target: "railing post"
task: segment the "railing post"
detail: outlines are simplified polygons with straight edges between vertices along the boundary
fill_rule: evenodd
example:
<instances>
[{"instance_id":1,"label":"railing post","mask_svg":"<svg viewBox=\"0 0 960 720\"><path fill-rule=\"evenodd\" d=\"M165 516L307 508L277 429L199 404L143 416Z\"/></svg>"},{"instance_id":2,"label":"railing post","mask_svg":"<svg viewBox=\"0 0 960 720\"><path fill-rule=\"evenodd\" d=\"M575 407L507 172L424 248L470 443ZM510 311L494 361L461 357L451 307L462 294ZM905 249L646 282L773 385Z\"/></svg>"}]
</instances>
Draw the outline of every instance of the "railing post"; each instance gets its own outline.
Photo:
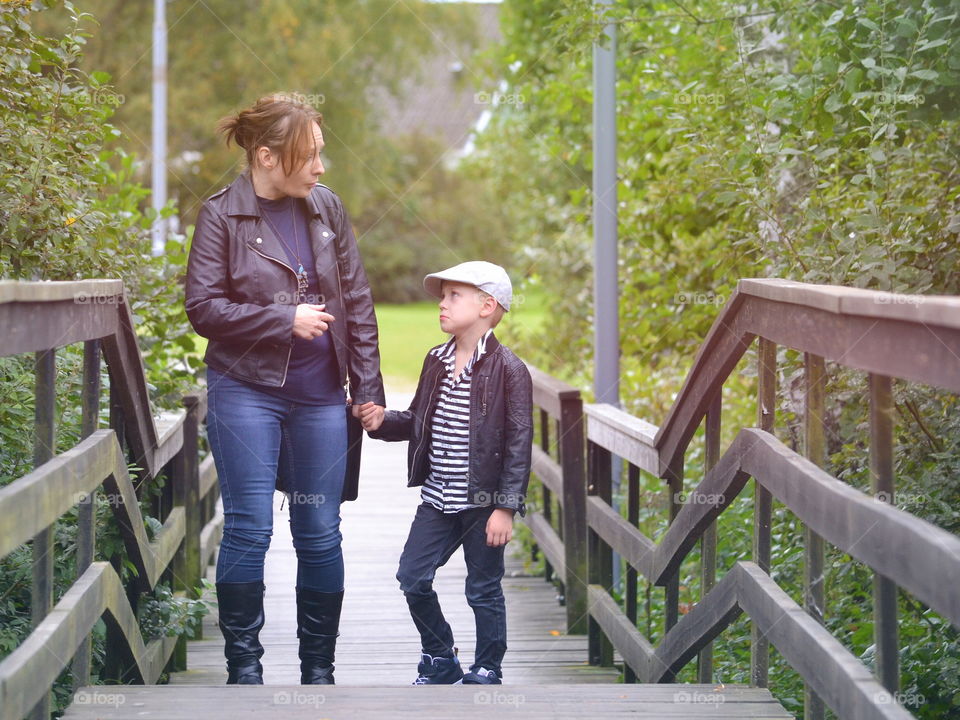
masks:
<instances>
[{"instance_id":1,"label":"railing post","mask_svg":"<svg viewBox=\"0 0 960 720\"><path fill-rule=\"evenodd\" d=\"M173 486L173 502L175 507L183 507L185 511L185 537L180 549L174 559L174 589L186 591L191 597L197 597L203 573L200 562L200 537L202 525L199 491L199 423L200 397L195 394L188 394L182 399L186 412L183 427L183 444L174 465Z\"/></svg>"},{"instance_id":2,"label":"railing post","mask_svg":"<svg viewBox=\"0 0 960 720\"><path fill-rule=\"evenodd\" d=\"M562 524L565 565L565 590L567 622L567 632L571 634L585 634L587 630L587 588L588 566L585 472L584 467L584 424L582 399L578 391L575 397L560 398L559 435L558 439L563 490Z\"/></svg>"},{"instance_id":3,"label":"railing post","mask_svg":"<svg viewBox=\"0 0 960 720\"><path fill-rule=\"evenodd\" d=\"M52 458L55 452L56 358L55 349L35 353L35 415L33 465L37 468ZM49 613L53 603L54 548L56 522L33 536L32 548L31 624L34 629L44 620ZM31 709L30 720L48 720L50 712L50 692Z\"/></svg>"},{"instance_id":4,"label":"railing post","mask_svg":"<svg viewBox=\"0 0 960 720\"><path fill-rule=\"evenodd\" d=\"M705 441L706 446L705 463L705 475L719 462L720 452L721 414L722 391L718 389L708 408L706 416ZM717 526L715 520L705 530L701 540L701 598L705 598L715 584L716 578L717 550ZM698 658L698 682L706 684L712 683L713 669L713 645L711 641L700 652Z\"/></svg>"},{"instance_id":5,"label":"railing post","mask_svg":"<svg viewBox=\"0 0 960 720\"><path fill-rule=\"evenodd\" d=\"M126 662L128 649L123 633L113 622L106 622L106 629L103 668L103 679L116 683L122 683L128 669ZM110 409L110 426L116 435L125 463L127 459L124 411L119 384L121 380L119 373L113 371L108 363L108 371L110 383L109 397ZM117 553L108 558L119 578L123 578L121 560Z\"/></svg>"},{"instance_id":6,"label":"railing post","mask_svg":"<svg viewBox=\"0 0 960 720\"><path fill-rule=\"evenodd\" d=\"M682 456L669 466L665 478L668 482L669 494L669 523L673 523L681 508L680 496L683 492L684 460ZM665 590L665 622L664 633L668 632L679 621L679 569L666 581Z\"/></svg>"},{"instance_id":7,"label":"railing post","mask_svg":"<svg viewBox=\"0 0 960 720\"><path fill-rule=\"evenodd\" d=\"M549 415L542 407L539 412L540 418L541 449L549 455L550 447L550 419ZM541 484L542 514L548 525L553 527L552 516L552 501L550 489L545 484ZM548 558L544 554L544 578L546 582L551 582L553 578L553 568ZM534 543L533 552L537 553L538 547Z\"/></svg>"},{"instance_id":8,"label":"railing post","mask_svg":"<svg viewBox=\"0 0 960 720\"><path fill-rule=\"evenodd\" d=\"M610 452L592 442L588 442L588 495L596 495L609 505L612 499L611 476L611 456ZM588 526L588 540L589 554L588 565L589 583L601 586L607 593L611 590L613 579L611 550L596 532ZM588 614L588 655L590 664L608 666L613 664L613 647L596 621Z\"/></svg>"},{"instance_id":9,"label":"railing post","mask_svg":"<svg viewBox=\"0 0 960 720\"><path fill-rule=\"evenodd\" d=\"M869 374L870 396L870 462L871 490L878 501L894 504L895 483L893 461L893 439L894 435L892 382L890 377ZM898 693L900 687L898 649L898 631L897 588L894 582L874 571L873 593L874 597L874 638L876 646L876 666L879 679L887 690L892 694Z\"/></svg>"},{"instance_id":10,"label":"railing post","mask_svg":"<svg viewBox=\"0 0 960 720\"><path fill-rule=\"evenodd\" d=\"M640 469L631 463L628 465L627 492L627 519L632 527L637 527L639 523L639 485ZM638 612L637 600L638 572L631 564L627 563L624 591L626 614L635 628L636 627ZM624 683L635 683L637 678L633 669L625 663L624 668Z\"/></svg>"},{"instance_id":11,"label":"railing post","mask_svg":"<svg viewBox=\"0 0 960 720\"><path fill-rule=\"evenodd\" d=\"M181 448L173 459L170 486L170 501L173 507L183 507L185 514L185 529L184 538L171 563L171 571L174 591L183 591L188 597L195 597L200 583L201 572L200 563L200 515L198 441L198 423L199 398L194 394L187 394L183 399L185 414L182 431L183 439ZM180 636L169 663L170 671L186 670L187 665L187 639L198 639L195 634L189 637L185 634Z\"/></svg>"},{"instance_id":12,"label":"railing post","mask_svg":"<svg viewBox=\"0 0 960 720\"><path fill-rule=\"evenodd\" d=\"M99 420L100 376L100 341L95 339L84 342L82 398L82 417L81 438L86 438L98 428ZM95 541L95 492L86 495L78 504L78 517L76 565L78 579L93 561ZM90 684L91 640L89 634L79 646L74 658L72 668L74 689Z\"/></svg>"},{"instance_id":13,"label":"railing post","mask_svg":"<svg viewBox=\"0 0 960 720\"><path fill-rule=\"evenodd\" d=\"M683 492L684 466L685 468L684 457L680 456L669 465L664 476L668 483L669 495L669 521L671 525L679 513L682 506L680 499ZM679 622L679 587L680 567L666 580L664 589L665 609L664 636ZM675 682L675 674L668 673L663 676L662 682L670 683Z\"/></svg>"},{"instance_id":14,"label":"railing post","mask_svg":"<svg viewBox=\"0 0 960 720\"><path fill-rule=\"evenodd\" d=\"M757 365L758 387L757 425L762 431L773 433L776 404L776 379L777 349L774 343L761 337L758 342ZM754 481L754 516L753 561L765 572L770 573L771 548L772 494L758 482ZM769 640L751 623L751 683L758 687L767 687L769 666Z\"/></svg>"},{"instance_id":15,"label":"railing post","mask_svg":"<svg viewBox=\"0 0 960 720\"><path fill-rule=\"evenodd\" d=\"M804 420L805 456L820 468L825 465L826 452L825 435L825 393L826 375L824 358L810 353L804 353L806 394ZM825 610L824 574L825 556L823 539L805 526L804 532L805 540L804 605L807 612L823 625ZM805 684L804 719L809 720L821 720L825 714L824 702Z\"/></svg>"}]
</instances>

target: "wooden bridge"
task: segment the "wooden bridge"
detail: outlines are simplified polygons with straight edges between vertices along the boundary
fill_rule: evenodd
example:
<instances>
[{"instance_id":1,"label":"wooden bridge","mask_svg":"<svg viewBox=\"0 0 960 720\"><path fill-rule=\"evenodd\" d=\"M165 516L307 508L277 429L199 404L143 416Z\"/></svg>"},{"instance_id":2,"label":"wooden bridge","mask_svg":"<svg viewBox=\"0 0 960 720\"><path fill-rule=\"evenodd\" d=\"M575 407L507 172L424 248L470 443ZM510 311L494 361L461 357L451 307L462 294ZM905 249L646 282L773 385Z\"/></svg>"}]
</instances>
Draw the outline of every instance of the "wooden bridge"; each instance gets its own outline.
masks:
<instances>
[{"instance_id":1,"label":"wooden bridge","mask_svg":"<svg viewBox=\"0 0 960 720\"><path fill-rule=\"evenodd\" d=\"M915 297L769 280L744 280L719 314L666 418L659 427L609 406L584 404L578 391L533 368L538 438L533 464L540 491L526 522L566 603L559 606L554 584L526 575L518 558L510 561L506 583L510 648L504 665L505 685L498 687L408 687L420 648L392 574L417 497L402 485L404 446L366 442L360 501L343 506L347 586L335 688L293 685L297 677L293 568L284 512L277 508L274 540L267 563L265 686L225 687L221 640L212 615L196 638L143 638L135 613L141 596L166 582L180 595L195 595L211 569L222 527L215 468L201 438L207 400L202 389L184 399L180 412L153 414L130 310L120 281L99 280L68 283L0 283L2 356L35 353L35 470L0 489L0 558L29 546L32 556L32 632L0 662L0 719L49 717L51 689L65 670L72 674L75 689L67 718L315 717L484 717L522 712L524 717L790 718L767 688L771 644L806 683L805 717L822 717L827 706L840 718L910 718L910 711L898 702L897 587L960 626L960 559L960 539L894 507L892 378L960 391L960 298ZM866 372L870 403L871 497L823 471L826 361ZM876 676L823 627L825 542L874 569ZM806 526L804 607L797 604L770 576L772 500L781 503ZM775 439L777 345L805 353L803 457ZM82 439L72 448L56 448L56 349L83 342ZM720 448L721 389L756 339L757 426L741 428L729 448ZM751 686L716 685L711 642L744 613L751 624ZM754 497L753 552L717 573L716 520L739 496ZM75 507L78 516L76 580L61 597L54 599L53 562L55 524ZM455 557L437 578L467 662L472 645L472 615L462 600L463 565ZM670 526L656 539L637 529L641 478L662 478ZM96 562L96 496L105 497L134 575L124 584L119 555ZM638 578L662 589L667 618L656 645L638 627ZM702 597L681 615L678 569L699 542ZM107 628L100 685L90 685L91 634L101 617ZM150 538L137 492L162 477L167 481L149 511L163 526ZM101 356L109 373L109 427L101 428ZM703 477L684 477L685 457L702 450L707 461ZM615 466L625 468L626 503L614 508L612 478ZM678 672L695 661L698 684L675 683ZM614 598L614 565L626 565L619 600ZM704 447L692 442L702 424Z\"/></svg>"}]
</instances>

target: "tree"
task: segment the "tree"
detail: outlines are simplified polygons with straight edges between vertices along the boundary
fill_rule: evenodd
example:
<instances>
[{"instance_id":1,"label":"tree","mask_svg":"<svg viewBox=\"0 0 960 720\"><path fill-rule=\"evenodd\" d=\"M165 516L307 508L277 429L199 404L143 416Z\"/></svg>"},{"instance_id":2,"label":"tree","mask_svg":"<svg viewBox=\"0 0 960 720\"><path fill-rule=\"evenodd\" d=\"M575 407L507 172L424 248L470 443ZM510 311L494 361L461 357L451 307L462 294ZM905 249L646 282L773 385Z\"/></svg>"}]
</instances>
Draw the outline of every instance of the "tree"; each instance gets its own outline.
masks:
<instances>
[{"instance_id":1,"label":"tree","mask_svg":"<svg viewBox=\"0 0 960 720\"><path fill-rule=\"evenodd\" d=\"M508 1L504 4L505 42L497 67L518 103L502 104L479 143L476 170L506 202L504 211L528 266L551 296L553 315L566 319L538 333L519 333L516 342L525 358L589 391L592 356L592 292L589 172L591 165L591 44L607 21L616 22L618 38L618 121L622 395L625 408L656 423L665 416L701 341L739 277L762 275L904 292L960 294L957 181L960 25L954 4L946 0L844 0L828 3L775 0L757 6L728 1L613 3L607 11L586 0L553 3ZM904 498L908 510L956 533L960 449L954 395L898 385L897 472ZM928 703L911 711L930 718L956 712L960 641L947 622L902 597L904 688L915 684ZM830 472L859 487L868 487L863 380L854 373L836 373L831 382ZM827 621L832 631L869 662L869 611L862 588L869 575L851 559L833 556ZM778 429L789 443L802 417L790 392L801 371L798 357L782 355ZM753 424L752 377L736 373L724 392L724 428ZM785 516L773 553L779 582L792 592L799 588L799 568L790 555L799 542L797 523ZM747 680L737 642L725 635L716 653L724 682ZM791 712L796 710L798 687L781 665L773 687ZM749 543L722 542L721 558L749 555ZM681 582L697 600L697 575L689 565ZM702 472L702 458L693 453L686 468L692 478Z\"/></svg>"}]
</instances>

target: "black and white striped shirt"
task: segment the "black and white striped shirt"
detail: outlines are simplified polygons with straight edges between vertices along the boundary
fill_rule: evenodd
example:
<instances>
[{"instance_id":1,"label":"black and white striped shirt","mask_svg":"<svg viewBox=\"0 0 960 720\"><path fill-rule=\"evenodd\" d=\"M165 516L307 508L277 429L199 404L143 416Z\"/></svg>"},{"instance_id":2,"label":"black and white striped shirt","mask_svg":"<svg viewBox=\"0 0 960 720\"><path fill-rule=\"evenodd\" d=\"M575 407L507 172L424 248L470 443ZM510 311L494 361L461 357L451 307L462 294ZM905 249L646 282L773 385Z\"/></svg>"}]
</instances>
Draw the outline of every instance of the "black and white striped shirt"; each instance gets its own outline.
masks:
<instances>
[{"instance_id":1,"label":"black and white striped shirt","mask_svg":"<svg viewBox=\"0 0 960 720\"><path fill-rule=\"evenodd\" d=\"M468 501L469 463L470 392L472 371L477 360L485 353L487 340L493 331L489 330L480 338L476 350L461 372L459 378L454 378L456 355L456 342L454 338L430 352L446 364L446 371L441 382L436 410L431 420L431 442L429 450L430 473L422 488L421 500L446 513L454 513L480 505Z\"/></svg>"}]
</instances>

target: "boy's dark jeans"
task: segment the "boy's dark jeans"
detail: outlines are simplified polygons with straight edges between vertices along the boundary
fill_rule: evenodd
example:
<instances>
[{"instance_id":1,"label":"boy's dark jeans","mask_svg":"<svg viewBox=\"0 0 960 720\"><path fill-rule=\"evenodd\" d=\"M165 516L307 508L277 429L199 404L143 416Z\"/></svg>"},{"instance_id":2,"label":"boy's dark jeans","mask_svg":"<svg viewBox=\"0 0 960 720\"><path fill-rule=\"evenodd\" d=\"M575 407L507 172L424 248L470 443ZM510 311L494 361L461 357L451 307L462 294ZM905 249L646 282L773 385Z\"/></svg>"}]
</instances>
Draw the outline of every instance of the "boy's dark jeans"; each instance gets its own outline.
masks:
<instances>
[{"instance_id":1,"label":"boy's dark jeans","mask_svg":"<svg viewBox=\"0 0 960 720\"><path fill-rule=\"evenodd\" d=\"M502 677L501 664L506 648L506 615L501 583L504 572L504 547L492 548L486 545L486 523L494 507L485 507L466 510L456 513L444 513L423 502L418 508L401 557L397 578L406 597L412 617L421 637L423 651L433 656L448 655L454 646L453 633L443 615L433 584L436 570L444 564L462 543L467 569L466 598L475 613L476 631L475 661L470 670L482 667L494 671Z\"/></svg>"}]
</instances>

